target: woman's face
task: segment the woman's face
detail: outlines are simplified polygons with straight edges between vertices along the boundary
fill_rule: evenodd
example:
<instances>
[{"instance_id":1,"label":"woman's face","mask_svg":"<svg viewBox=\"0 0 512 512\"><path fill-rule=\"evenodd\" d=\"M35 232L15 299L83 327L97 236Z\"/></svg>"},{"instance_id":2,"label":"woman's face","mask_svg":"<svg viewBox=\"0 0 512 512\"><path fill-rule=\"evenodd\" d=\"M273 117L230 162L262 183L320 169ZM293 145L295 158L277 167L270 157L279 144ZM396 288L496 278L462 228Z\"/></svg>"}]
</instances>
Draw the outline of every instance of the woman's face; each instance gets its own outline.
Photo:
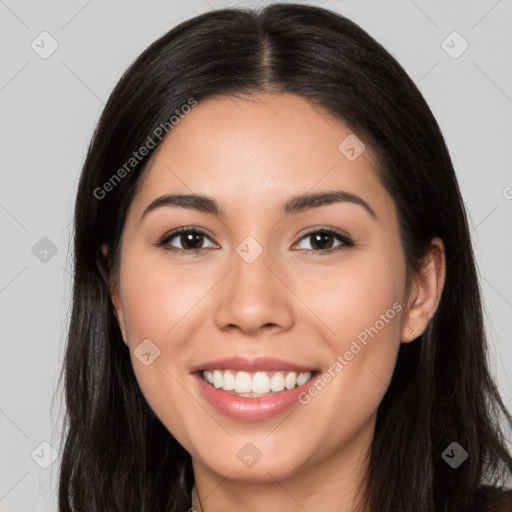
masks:
<instances>
[{"instance_id":1,"label":"woman's face","mask_svg":"<svg viewBox=\"0 0 512 512\"><path fill-rule=\"evenodd\" d=\"M400 342L412 340L407 312L414 298L406 295L405 266L394 203L376 176L374 156L344 124L329 117L297 95L258 95L250 99L218 98L201 102L180 121L154 155L127 216L122 242L119 289L113 290L113 300L140 388L155 414L192 456L195 470L240 479L267 481L335 467L340 458L358 465L373 435L376 412L391 379ZM329 193L327 199L310 200L310 196ZM187 228L187 233L172 235L177 228ZM205 198L163 198L180 195Z\"/></svg>"}]
</instances>

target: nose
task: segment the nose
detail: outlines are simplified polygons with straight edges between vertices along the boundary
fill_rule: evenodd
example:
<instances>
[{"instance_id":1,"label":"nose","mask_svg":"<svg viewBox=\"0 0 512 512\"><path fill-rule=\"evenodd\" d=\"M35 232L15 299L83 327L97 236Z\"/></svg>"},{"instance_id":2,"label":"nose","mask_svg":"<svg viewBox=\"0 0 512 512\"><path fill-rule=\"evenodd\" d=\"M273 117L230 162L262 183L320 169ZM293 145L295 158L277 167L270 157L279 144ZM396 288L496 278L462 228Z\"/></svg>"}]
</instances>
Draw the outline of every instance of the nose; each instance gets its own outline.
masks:
<instances>
[{"instance_id":1,"label":"nose","mask_svg":"<svg viewBox=\"0 0 512 512\"><path fill-rule=\"evenodd\" d=\"M270 262L266 250L254 261L249 263L235 253L232 262L233 266L220 290L215 313L215 322L220 330L237 330L249 335L254 335L261 331L273 331L277 332L289 330L294 323L293 306L294 293L287 287L285 273L276 265Z\"/></svg>"}]
</instances>

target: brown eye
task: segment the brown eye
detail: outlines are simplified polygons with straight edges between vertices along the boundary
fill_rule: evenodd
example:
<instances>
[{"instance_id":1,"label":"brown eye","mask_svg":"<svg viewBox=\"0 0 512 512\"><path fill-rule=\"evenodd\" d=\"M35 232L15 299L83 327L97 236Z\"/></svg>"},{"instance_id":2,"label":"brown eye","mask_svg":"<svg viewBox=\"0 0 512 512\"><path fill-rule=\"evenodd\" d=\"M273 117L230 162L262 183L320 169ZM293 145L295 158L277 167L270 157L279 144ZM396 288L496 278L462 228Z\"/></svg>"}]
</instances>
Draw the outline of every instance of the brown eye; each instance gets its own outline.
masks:
<instances>
[{"instance_id":1,"label":"brown eye","mask_svg":"<svg viewBox=\"0 0 512 512\"><path fill-rule=\"evenodd\" d=\"M212 240L204 233L196 229L186 228L181 228L164 236L157 245L172 251L183 252L189 252L194 253L199 252L205 249L203 246L205 240ZM218 247L212 242L211 248ZM177 247L176 248L175 244L182 245Z\"/></svg>"},{"instance_id":2,"label":"brown eye","mask_svg":"<svg viewBox=\"0 0 512 512\"><path fill-rule=\"evenodd\" d=\"M312 231L303 236L300 240L308 240L310 247L305 248L306 252L317 252L325 254L332 252L336 250L340 250L354 246L353 241L345 234L329 229L321 229L323 230ZM341 243L335 244L336 239Z\"/></svg>"}]
</instances>

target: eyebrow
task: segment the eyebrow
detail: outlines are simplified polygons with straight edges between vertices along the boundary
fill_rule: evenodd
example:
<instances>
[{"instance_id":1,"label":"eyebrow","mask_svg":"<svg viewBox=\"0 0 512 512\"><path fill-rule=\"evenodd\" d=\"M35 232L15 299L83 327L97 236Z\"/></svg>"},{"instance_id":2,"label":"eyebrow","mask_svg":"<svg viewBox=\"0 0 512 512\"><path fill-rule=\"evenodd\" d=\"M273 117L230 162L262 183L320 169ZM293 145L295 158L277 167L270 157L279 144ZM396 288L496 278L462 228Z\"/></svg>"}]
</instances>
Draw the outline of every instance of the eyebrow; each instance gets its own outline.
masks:
<instances>
[{"instance_id":1,"label":"eyebrow","mask_svg":"<svg viewBox=\"0 0 512 512\"><path fill-rule=\"evenodd\" d=\"M300 213L315 208L336 203L348 202L361 206L367 211L373 219L377 219L377 215L367 202L360 197L351 193L340 190L333 190L324 192L300 194L292 197L282 205L281 214L284 216ZM167 194L154 199L144 211L141 218L143 218L150 212L162 207L176 207L195 210L222 218L226 217L225 212L217 200L209 196L197 194Z\"/></svg>"}]
</instances>

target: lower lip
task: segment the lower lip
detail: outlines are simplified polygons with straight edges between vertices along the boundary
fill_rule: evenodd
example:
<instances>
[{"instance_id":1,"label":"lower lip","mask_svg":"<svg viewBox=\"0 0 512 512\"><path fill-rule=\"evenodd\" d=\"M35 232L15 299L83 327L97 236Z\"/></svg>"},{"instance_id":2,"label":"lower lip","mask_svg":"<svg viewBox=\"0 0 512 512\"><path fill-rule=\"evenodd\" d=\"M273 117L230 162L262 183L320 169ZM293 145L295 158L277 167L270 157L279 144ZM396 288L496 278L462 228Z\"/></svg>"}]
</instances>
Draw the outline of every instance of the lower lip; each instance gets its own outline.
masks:
<instances>
[{"instance_id":1,"label":"lower lip","mask_svg":"<svg viewBox=\"0 0 512 512\"><path fill-rule=\"evenodd\" d=\"M267 419L283 413L299 402L298 397L301 393L307 390L314 382L320 374L314 376L307 382L301 386L288 390L284 390L265 397L242 397L231 394L221 389L216 388L203 380L200 374L196 373L194 375L202 392L215 409L226 416L237 420L246 421L254 421Z\"/></svg>"}]
</instances>

